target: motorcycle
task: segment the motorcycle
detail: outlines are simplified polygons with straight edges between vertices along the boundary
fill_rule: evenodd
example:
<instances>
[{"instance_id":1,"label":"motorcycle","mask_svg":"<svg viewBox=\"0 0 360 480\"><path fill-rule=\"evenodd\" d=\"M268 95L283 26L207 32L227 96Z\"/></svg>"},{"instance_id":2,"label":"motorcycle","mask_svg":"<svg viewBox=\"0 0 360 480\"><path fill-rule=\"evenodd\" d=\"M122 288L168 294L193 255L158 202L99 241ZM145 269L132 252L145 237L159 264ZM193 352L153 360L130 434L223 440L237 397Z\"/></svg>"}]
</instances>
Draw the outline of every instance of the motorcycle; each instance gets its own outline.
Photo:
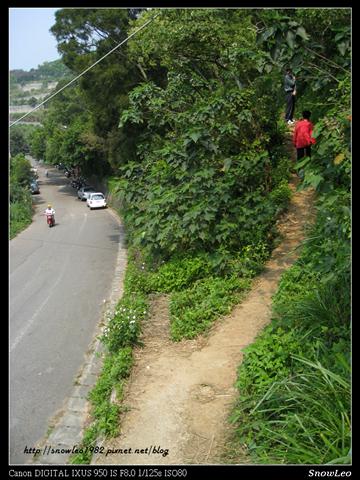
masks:
<instances>
[{"instance_id":1,"label":"motorcycle","mask_svg":"<svg viewBox=\"0 0 360 480\"><path fill-rule=\"evenodd\" d=\"M71 182L71 186L77 190L81 188L82 186L86 185L86 181L81 177L80 177L73 179Z\"/></svg>"},{"instance_id":2,"label":"motorcycle","mask_svg":"<svg viewBox=\"0 0 360 480\"><path fill-rule=\"evenodd\" d=\"M55 225L55 219L53 214L46 214L47 218L47 224L49 225L49 229L50 228Z\"/></svg>"}]
</instances>

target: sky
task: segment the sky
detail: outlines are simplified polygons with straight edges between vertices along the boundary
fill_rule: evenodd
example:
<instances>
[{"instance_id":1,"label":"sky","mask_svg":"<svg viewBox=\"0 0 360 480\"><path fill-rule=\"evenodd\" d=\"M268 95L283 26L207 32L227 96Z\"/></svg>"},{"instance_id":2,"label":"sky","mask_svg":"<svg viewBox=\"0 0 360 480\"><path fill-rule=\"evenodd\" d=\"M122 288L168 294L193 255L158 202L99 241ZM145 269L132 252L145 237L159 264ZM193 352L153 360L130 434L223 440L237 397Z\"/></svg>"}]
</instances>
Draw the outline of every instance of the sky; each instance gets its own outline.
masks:
<instances>
[{"instance_id":1,"label":"sky","mask_svg":"<svg viewBox=\"0 0 360 480\"><path fill-rule=\"evenodd\" d=\"M47 8L9 8L9 70L22 69L28 71L32 68L36 68L46 61L52 61L60 58L56 48L57 44L55 38L49 30L55 22L55 12L59 8Z\"/></svg>"}]
</instances>

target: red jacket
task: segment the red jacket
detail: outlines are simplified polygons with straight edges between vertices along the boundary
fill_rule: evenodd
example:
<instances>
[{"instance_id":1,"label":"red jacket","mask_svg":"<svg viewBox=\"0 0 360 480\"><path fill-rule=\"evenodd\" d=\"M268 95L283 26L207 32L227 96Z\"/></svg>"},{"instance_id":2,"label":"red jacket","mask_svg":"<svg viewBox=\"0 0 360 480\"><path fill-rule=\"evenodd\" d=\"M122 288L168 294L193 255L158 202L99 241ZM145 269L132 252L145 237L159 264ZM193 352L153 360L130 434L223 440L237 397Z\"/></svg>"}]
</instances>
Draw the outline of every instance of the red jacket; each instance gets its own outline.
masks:
<instances>
[{"instance_id":1,"label":"red jacket","mask_svg":"<svg viewBox=\"0 0 360 480\"><path fill-rule=\"evenodd\" d=\"M295 129L293 135L293 142L296 148L301 148L310 146L311 144L315 144L316 142L315 138L312 137L313 125L310 121L306 119L298 120L295 125Z\"/></svg>"}]
</instances>

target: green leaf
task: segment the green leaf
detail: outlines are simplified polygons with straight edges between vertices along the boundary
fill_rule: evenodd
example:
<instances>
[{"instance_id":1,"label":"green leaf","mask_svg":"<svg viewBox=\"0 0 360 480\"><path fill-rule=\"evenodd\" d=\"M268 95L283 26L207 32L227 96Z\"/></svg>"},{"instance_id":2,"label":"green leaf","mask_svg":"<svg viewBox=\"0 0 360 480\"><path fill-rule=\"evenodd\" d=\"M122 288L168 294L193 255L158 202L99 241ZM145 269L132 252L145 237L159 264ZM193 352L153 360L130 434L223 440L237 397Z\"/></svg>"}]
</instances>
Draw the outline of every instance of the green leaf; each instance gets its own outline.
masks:
<instances>
[{"instance_id":1,"label":"green leaf","mask_svg":"<svg viewBox=\"0 0 360 480\"><path fill-rule=\"evenodd\" d=\"M226 158L224 161L224 165L222 169L225 173L226 172L229 170L232 163L232 159L230 158Z\"/></svg>"},{"instance_id":2,"label":"green leaf","mask_svg":"<svg viewBox=\"0 0 360 480\"><path fill-rule=\"evenodd\" d=\"M346 36L346 33L344 31L340 31L342 32L337 33L334 38L334 41L337 42Z\"/></svg>"},{"instance_id":3,"label":"green leaf","mask_svg":"<svg viewBox=\"0 0 360 480\"><path fill-rule=\"evenodd\" d=\"M342 56L344 56L348 48L348 43L346 42L341 42L341 43L337 45L339 51Z\"/></svg>"},{"instance_id":4,"label":"green leaf","mask_svg":"<svg viewBox=\"0 0 360 480\"><path fill-rule=\"evenodd\" d=\"M303 40L308 40L309 38L308 34L307 34L305 29L302 27L298 27L297 32L296 30L296 35L300 36Z\"/></svg>"},{"instance_id":5,"label":"green leaf","mask_svg":"<svg viewBox=\"0 0 360 480\"><path fill-rule=\"evenodd\" d=\"M270 28L264 31L262 35L262 40L265 41L274 34L275 30L276 30L275 27L270 27Z\"/></svg>"},{"instance_id":6,"label":"green leaf","mask_svg":"<svg viewBox=\"0 0 360 480\"><path fill-rule=\"evenodd\" d=\"M305 174L305 177L306 183L315 189L316 189L321 182L325 180L324 179L323 176L311 173L309 174Z\"/></svg>"},{"instance_id":7,"label":"green leaf","mask_svg":"<svg viewBox=\"0 0 360 480\"><path fill-rule=\"evenodd\" d=\"M336 458L332 460L331 461L326 463L325 465L338 464L351 464L352 462L352 457L351 455L347 455L347 456Z\"/></svg>"},{"instance_id":8,"label":"green leaf","mask_svg":"<svg viewBox=\"0 0 360 480\"><path fill-rule=\"evenodd\" d=\"M199 139L201 137L202 133L198 131L194 131L189 134L189 135L192 140L196 143Z\"/></svg>"},{"instance_id":9,"label":"green leaf","mask_svg":"<svg viewBox=\"0 0 360 480\"><path fill-rule=\"evenodd\" d=\"M298 169L302 168L310 162L311 158L309 157L305 157L304 159L296 163L295 167L293 168Z\"/></svg>"},{"instance_id":10,"label":"green leaf","mask_svg":"<svg viewBox=\"0 0 360 480\"><path fill-rule=\"evenodd\" d=\"M269 63L267 63L264 68L266 72L266 73L270 73L272 71L273 67L273 65Z\"/></svg>"},{"instance_id":11,"label":"green leaf","mask_svg":"<svg viewBox=\"0 0 360 480\"><path fill-rule=\"evenodd\" d=\"M295 45L295 35L292 31L288 31L286 36L286 40L288 44L291 49L294 49Z\"/></svg>"}]
</instances>

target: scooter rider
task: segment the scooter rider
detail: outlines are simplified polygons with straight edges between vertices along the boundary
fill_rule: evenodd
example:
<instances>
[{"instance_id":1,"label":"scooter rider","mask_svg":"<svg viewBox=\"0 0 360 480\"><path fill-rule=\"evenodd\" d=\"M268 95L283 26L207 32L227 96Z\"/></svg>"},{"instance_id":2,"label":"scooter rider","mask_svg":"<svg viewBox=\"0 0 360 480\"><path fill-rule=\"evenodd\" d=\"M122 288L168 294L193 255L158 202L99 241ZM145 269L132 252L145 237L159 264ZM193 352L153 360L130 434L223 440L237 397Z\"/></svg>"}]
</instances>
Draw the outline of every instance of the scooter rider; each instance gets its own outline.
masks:
<instances>
[{"instance_id":1,"label":"scooter rider","mask_svg":"<svg viewBox=\"0 0 360 480\"><path fill-rule=\"evenodd\" d=\"M52 207L51 204L48 204L47 208L44 213L46 216L51 215L53 218L53 224L55 224L55 219L54 217L55 211Z\"/></svg>"}]
</instances>

